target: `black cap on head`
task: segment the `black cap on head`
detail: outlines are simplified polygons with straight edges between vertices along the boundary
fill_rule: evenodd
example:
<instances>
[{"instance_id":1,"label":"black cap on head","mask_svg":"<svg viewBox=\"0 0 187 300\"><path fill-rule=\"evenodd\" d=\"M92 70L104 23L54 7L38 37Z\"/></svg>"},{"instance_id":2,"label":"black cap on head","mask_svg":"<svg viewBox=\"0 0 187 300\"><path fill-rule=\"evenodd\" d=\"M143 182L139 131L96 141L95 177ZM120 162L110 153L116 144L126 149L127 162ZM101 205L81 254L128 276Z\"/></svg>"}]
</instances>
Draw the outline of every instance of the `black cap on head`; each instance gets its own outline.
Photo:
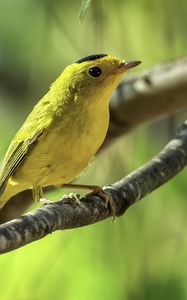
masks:
<instances>
[{"instance_id":1,"label":"black cap on head","mask_svg":"<svg viewBox=\"0 0 187 300\"><path fill-rule=\"evenodd\" d=\"M107 54L97 54L93 55L87 56L75 62L75 63L79 63L77 64L84 62L92 60L94 60L107 56Z\"/></svg>"}]
</instances>

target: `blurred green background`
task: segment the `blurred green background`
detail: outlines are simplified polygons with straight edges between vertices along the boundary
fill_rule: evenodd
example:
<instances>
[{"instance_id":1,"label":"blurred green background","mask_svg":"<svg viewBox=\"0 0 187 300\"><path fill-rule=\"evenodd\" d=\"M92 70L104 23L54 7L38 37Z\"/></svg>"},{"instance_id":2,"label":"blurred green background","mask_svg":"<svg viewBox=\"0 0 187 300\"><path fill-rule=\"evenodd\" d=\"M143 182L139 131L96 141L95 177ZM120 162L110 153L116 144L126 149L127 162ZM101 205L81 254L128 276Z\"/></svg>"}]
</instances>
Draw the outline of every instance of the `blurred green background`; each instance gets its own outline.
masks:
<instances>
[{"instance_id":1,"label":"blurred green background","mask_svg":"<svg viewBox=\"0 0 187 300\"><path fill-rule=\"evenodd\" d=\"M91 226L79 229L55 233L41 240L10 253L0 256L0 300L14 299L19 300L59 299L70 300L98 299L149 300L163 299L178 300L187 299L187 234L186 170L174 179L129 209L126 214L114 223L110 220ZM33 106L48 89L49 85L53 82L66 65L84 56L95 53L108 53L128 59L138 59L144 61L139 71L157 64L186 54L187 42L187 0L120 0L93 0L82 23L78 18L82 1L46 0L0 0L0 155L2 160L11 139ZM114 182L126 174L147 161L168 141L172 134L173 120L167 118L152 125L144 125L118 140L95 159L90 168L76 181L101 185ZM59 191L48 197L59 198L63 193Z\"/></svg>"}]
</instances>

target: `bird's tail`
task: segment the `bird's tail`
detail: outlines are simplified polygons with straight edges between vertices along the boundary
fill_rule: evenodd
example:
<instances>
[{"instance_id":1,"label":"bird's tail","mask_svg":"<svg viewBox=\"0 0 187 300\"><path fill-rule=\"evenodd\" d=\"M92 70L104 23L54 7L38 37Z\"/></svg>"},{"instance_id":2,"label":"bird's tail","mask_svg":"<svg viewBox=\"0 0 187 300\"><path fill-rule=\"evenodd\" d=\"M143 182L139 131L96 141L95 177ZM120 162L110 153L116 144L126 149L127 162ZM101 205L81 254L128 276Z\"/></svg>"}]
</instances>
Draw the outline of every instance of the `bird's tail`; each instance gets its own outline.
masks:
<instances>
[{"instance_id":1,"label":"bird's tail","mask_svg":"<svg viewBox=\"0 0 187 300\"><path fill-rule=\"evenodd\" d=\"M0 196L0 209L14 196L20 192L26 190L28 187L25 186L17 183L17 182L14 181L10 178L4 190Z\"/></svg>"}]
</instances>

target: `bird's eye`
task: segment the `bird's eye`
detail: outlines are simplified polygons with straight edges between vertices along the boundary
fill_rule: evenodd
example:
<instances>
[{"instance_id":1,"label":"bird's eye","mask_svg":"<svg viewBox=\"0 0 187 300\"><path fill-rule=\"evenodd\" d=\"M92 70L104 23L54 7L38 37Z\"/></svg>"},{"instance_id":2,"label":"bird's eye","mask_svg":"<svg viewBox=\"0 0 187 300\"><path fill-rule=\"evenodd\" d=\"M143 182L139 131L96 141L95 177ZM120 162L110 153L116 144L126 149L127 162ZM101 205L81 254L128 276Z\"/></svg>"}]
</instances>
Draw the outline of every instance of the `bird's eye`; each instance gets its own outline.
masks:
<instances>
[{"instance_id":1,"label":"bird's eye","mask_svg":"<svg viewBox=\"0 0 187 300\"><path fill-rule=\"evenodd\" d=\"M89 74L93 77L99 77L100 76L102 72L100 68L98 67L93 67L89 69Z\"/></svg>"}]
</instances>

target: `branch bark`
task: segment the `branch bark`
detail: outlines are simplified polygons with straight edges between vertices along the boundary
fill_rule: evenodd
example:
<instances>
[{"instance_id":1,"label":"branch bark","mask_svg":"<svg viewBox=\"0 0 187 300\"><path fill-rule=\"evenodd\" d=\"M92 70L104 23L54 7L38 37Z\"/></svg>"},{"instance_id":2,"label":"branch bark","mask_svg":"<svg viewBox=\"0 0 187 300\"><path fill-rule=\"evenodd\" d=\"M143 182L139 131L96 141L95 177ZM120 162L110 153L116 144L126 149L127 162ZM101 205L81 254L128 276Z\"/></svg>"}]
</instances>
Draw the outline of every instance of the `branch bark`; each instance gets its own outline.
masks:
<instances>
[{"instance_id":1,"label":"branch bark","mask_svg":"<svg viewBox=\"0 0 187 300\"><path fill-rule=\"evenodd\" d=\"M44 206L17 219L4 224L0 226L0 253L11 251L39 239L56 230L69 229L87 225L103 220L111 216L111 213L102 200L98 196L94 196L87 199L81 199L80 206L69 199L61 200ZM113 197L116 207L116 212L117 216L121 215L132 205L180 172L187 165L187 121L185 121L183 125L177 133L175 138L169 142L163 150L145 165L132 173L113 185L105 187L103 189Z\"/></svg>"}]
</instances>

